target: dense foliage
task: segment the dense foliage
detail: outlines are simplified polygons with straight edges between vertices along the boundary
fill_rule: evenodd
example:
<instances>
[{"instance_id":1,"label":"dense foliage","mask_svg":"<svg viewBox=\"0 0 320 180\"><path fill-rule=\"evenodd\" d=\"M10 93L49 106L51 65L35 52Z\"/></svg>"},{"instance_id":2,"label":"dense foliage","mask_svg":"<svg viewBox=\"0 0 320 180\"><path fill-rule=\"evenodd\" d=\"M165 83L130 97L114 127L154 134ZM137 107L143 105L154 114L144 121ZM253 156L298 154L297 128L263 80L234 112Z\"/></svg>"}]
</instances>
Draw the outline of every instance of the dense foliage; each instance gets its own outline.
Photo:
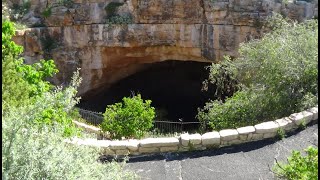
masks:
<instances>
[{"instance_id":1,"label":"dense foliage","mask_svg":"<svg viewBox=\"0 0 320 180\"><path fill-rule=\"evenodd\" d=\"M143 100L140 94L132 97L124 97L122 102L116 103L112 105L108 105L104 114L104 120L101 125L102 131L111 133L109 134L114 138L129 137L141 138L153 125L153 120L155 117L155 108L151 106L151 100Z\"/></svg>"},{"instance_id":2,"label":"dense foliage","mask_svg":"<svg viewBox=\"0 0 320 180\"><path fill-rule=\"evenodd\" d=\"M300 152L298 151L293 151L291 156L287 158L289 159L287 164L283 163L276 163L273 169L276 175L280 178L282 178L290 180L300 179L301 180L317 180L318 178L318 148L315 148L310 146L305 150L306 154L306 156L302 156Z\"/></svg>"},{"instance_id":3,"label":"dense foliage","mask_svg":"<svg viewBox=\"0 0 320 180\"><path fill-rule=\"evenodd\" d=\"M103 164L98 162L98 150L68 144L64 142L65 136L71 136L79 133L79 131L73 124L70 115L73 111L74 105L80 100L76 97L77 89L81 80L78 71L75 73L69 86L64 88L60 87L55 87L44 79L58 72L52 60L47 61L42 60L38 63L27 65L23 63L23 59L18 57L22 52L22 48L14 43L11 38L15 31L14 26L10 21L2 21L2 86L2 159L2 179L132 179L136 176L130 172L124 172L121 165L114 163L109 163Z\"/></svg>"},{"instance_id":4,"label":"dense foliage","mask_svg":"<svg viewBox=\"0 0 320 180\"><path fill-rule=\"evenodd\" d=\"M240 83L241 90L237 91L233 96L229 97L224 101L218 100L208 102L203 109L199 109L198 119L203 122L208 122L212 129L235 128L241 126L250 125L259 122L286 116L294 112L304 110L317 104L318 90L318 27L318 20L312 20L302 23L290 22L279 17L279 15L275 15L269 22L269 27L272 31L259 40L251 40L250 42L241 44L240 49L240 57L236 59L232 62L232 67L223 69L231 70L228 74L233 78L236 78ZM219 73L213 74L211 72L219 72L223 66L214 63L211 67L209 79L216 78Z\"/></svg>"},{"instance_id":5,"label":"dense foliage","mask_svg":"<svg viewBox=\"0 0 320 180\"><path fill-rule=\"evenodd\" d=\"M21 108L11 108L7 113L2 115L3 120L2 125L2 179L81 179L85 180L90 179L107 179L111 180L118 179L134 179L136 176L132 173L123 171L123 165L116 163L107 163L103 164L97 161L99 153L99 149L94 149L84 146L78 146L65 143L63 138L58 135L63 133L66 129L58 124L51 126L42 125L41 129L36 126L26 123L35 119L43 118L41 112L45 111L50 103L57 101L61 101L61 99L56 99L55 93L46 95L42 98L38 99L36 104Z\"/></svg>"},{"instance_id":6,"label":"dense foliage","mask_svg":"<svg viewBox=\"0 0 320 180\"><path fill-rule=\"evenodd\" d=\"M16 45L11 39L14 34L14 24L8 21L4 21L2 24L2 65L3 77L2 75L3 83L2 82L3 100L8 104L14 103L18 105L23 102L27 99L32 99L37 96L39 96L53 88L53 86L47 81L45 79L54 75L58 72L53 60L40 60L40 62L29 65L23 63L23 59L19 57L23 50L21 46ZM11 96L16 93L21 94L22 98L21 100L19 96Z\"/></svg>"}]
</instances>

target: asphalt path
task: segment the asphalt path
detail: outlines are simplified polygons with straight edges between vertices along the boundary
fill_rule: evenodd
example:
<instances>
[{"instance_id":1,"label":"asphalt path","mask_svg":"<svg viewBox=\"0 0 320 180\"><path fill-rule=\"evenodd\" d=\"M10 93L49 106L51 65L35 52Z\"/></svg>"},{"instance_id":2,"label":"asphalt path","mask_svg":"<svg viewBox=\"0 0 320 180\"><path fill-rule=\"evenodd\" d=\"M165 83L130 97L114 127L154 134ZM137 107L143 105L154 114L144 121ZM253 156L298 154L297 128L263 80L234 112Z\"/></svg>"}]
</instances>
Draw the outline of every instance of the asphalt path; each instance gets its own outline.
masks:
<instances>
[{"instance_id":1,"label":"asphalt path","mask_svg":"<svg viewBox=\"0 0 320 180\"><path fill-rule=\"evenodd\" d=\"M144 180L264 180L275 179L274 173L270 170L275 162L275 158L279 161L286 161L286 158L290 155L292 150L297 150L301 151L309 146L318 146L318 123L309 126L305 129L288 135L284 140L266 140L248 143L234 146L211 150L177 153L166 153L144 156L137 156L131 157L127 163L126 168L135 172Z\"/></svg>"}]
</instances>

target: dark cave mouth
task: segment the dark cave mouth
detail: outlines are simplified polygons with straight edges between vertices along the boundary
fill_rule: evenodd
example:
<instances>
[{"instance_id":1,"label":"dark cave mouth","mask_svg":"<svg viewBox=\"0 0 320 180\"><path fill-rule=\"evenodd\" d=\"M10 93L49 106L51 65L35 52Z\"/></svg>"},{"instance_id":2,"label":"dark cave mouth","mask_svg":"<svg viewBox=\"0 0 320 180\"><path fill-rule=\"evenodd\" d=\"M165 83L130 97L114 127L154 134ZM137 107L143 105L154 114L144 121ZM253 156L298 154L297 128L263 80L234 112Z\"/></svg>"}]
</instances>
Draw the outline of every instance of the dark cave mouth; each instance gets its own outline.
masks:
<instances>
[{"instance_id":1,"label":"dark cave mouth","mask_svg":"<svg viewBox=\"0 0 320 180\"><path fill-rule=\"evenodd\" d=\"M143 99L150 99L152 102L152 106L155 107L157 114L157 118L161 118L167 121L177 121L181 119L185 122L199 122L195 117L198 112L198 107L202 108L208 100L213 98L213 91L202 91L202 82L208 78L209 71L205 68L211 64L209 63L190 61L184 61L168 60L166 61L149 64L147 69L136 73L115 83L109 88L93 96L83 95L78 107L97 112L104 112L107 105L122 101L122 97L128 97L140 93Z\"/></svg>"}]
</instances>

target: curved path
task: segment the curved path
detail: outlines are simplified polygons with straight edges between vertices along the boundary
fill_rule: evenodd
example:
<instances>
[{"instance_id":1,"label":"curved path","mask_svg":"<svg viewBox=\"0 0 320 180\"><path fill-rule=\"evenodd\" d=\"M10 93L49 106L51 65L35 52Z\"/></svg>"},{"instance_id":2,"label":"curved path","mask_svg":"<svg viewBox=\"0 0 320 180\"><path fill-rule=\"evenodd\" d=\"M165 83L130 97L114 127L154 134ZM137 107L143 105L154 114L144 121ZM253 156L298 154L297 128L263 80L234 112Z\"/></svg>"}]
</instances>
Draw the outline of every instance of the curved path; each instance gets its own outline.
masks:
<instances>
[{"instance_id":1,"label":"curved path","mask_svg":"<svg viewBox=\"0 0 320 180\"><path fill-rule=\"evenodd\" d=\"M318 124L308 125L306 129L287 136L285 139L276 141L272 140L268 140L260 141L229 147L212 150L200 151L181 153L170 153L147 156L131 157L128 162L126 168L135 171L142 179L159 180L252 180L259 180L274 179L274 175L270 170L276 159L281 161L285 161L286 157L290 155L292 150L302 150L309 146L309 145L318 146Z\"/></svg>"}]
</instances>

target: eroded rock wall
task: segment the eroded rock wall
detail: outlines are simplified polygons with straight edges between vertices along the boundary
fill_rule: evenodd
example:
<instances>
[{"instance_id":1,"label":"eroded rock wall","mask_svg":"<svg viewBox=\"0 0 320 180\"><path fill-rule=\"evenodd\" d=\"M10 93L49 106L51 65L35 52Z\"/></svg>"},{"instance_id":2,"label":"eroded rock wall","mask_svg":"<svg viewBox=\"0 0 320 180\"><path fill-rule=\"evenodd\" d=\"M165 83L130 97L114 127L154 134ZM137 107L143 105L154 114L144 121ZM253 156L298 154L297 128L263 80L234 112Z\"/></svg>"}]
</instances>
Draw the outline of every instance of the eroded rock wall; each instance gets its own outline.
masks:
<instances>
[{"instance_id":1,"label":"eroded rock wall","mask_svg":"<svg viewBox=\"0 0 320 180\"><path fill-rule=\"evenodd\" d=\"M236 57L239 44L251 38L258 38L263 34L262 23L274 11L300 21L318 16L318 1L307 2L303 1L298 1L286 3L275 0L102 0L30 0L31 5L28 13L23 16L23 21L31 27L25 30L18 31L14 40L25 47L25 60L30 63L43 58L53 58L56 62L60 72L54 80L55 84L62 84L68 81L75 70L80 66L83 82L78 93L83 94L91 90L107 87L121 79L145 68L144 64L168 60L215 62L219 61L225 55ZM11 0L7 5L22 4L20 0ZM112 4L118 4L112 13L109 9ZM117 24L123 22L130 24Z\"/></svg>"}]
</instances>

